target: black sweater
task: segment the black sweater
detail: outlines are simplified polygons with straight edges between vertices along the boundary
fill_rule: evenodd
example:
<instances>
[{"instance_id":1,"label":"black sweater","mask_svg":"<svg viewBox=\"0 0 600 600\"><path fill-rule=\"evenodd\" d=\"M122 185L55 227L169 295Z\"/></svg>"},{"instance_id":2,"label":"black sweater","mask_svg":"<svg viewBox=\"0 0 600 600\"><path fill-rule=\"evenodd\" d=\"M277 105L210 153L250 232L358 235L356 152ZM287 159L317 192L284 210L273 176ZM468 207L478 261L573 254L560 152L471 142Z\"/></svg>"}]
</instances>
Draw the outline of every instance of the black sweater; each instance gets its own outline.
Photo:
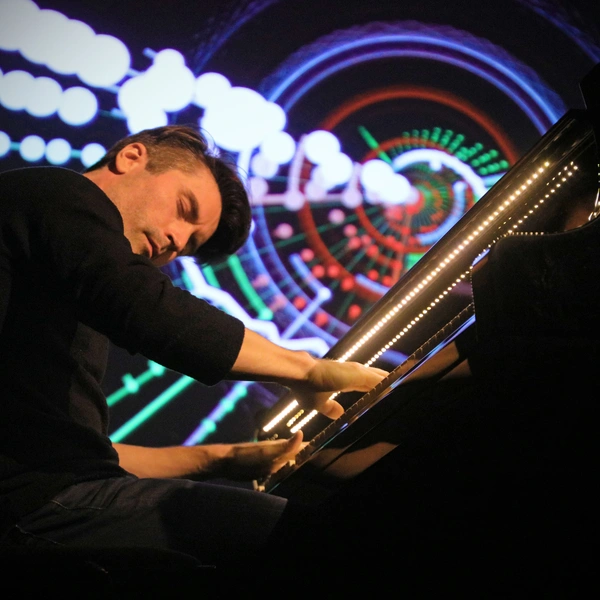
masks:
<instances>
[{"instance_id":1,"label":"black sweater","mask_svg":"<svg viewBox=\"0 0 600 600\"><path fill-rule=\"evenodd\" d=\"M74 482L124 474L108 435L108 408L101 386L107 360L109 339L115 344L210 385L226 377L237 356L245 333L242 322L173 285L169 278L144 257L134 254L124 234L121 215L106 195L92 182L74 171L52 167L32 167L0 173L0 536L13 521L46 503L55 493Z\"/></svg>"}]
</instances>

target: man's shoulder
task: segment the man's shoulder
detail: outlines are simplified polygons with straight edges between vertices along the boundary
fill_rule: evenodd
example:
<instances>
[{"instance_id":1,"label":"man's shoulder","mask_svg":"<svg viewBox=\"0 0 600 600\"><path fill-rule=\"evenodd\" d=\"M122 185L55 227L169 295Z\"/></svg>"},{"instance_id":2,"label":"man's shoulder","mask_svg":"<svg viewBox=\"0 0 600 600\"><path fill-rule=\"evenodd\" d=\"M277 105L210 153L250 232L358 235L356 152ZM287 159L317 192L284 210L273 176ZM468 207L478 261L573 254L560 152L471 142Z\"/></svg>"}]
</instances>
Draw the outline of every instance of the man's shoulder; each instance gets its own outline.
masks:
<instances>
[{"instance_id":1,"label":"man's shoulder","mask_svg":"<svg viewBox=\"0 0 600 600\"><path fill-rule=\"evenodd\" d=\"M50 166L28 166L8 170L0 173L0 182L7 181L35 184L37 182L52 180L58 181L65 180L77 181L82 180L87 180L84 176L76 171L64 167Z\"/></svg>"},{"instance_id":2,"label":"man's shoulder","mask_svg":"<svg viewBox=\"0 0 600 600\"><path fill-rule=\"evenodd\" d=\"M45 204L49 201L56 206L67 204L75 200L78 204L81 200L90 199L106 201L109 206L110 202L102 190L88 178L81 173L64 167L48 166L33 166L8 170L0 173L0 202L8 202L12 199L20 203L31 201L42 198Z\"/></svg>"},{"instance_id":3,"label":"man's shoulder","mask_svg":"<svg viewBox=\"0 0 600 600\"><path fill-rule=\"evenodd\" d=\"M121 216L114 204L96 184L79 172L62 167L42 166L10 170L0 173L0 219L10 221L26 219L31 222L45 223L58 222L72 226L81 226L82 219L92 220L97 223L106 222L109 227L119 230L122 225Z\"/></svg>"},{"instance_id":4,"label":"man's shoulder","mask_svg":"<svg viewBox=\"0 0 600 600\"><path fill-rule=\"evenodd\" d=\"M14 177L19 176L26 177L62 175L67 175L82 176L81 174L74 170L64 167L44 165L39 166L26 166L9 169L2 172L0 172L0 177L8 177L6 176Z\"/></svg>"},{"instance_id":5,"label":"man's shoulder","mask_svg":"<svg viewBox=\"0 0 600 600\"><path fill-rule=\"evenodd\" d=\"M8 170L0 173L0 193L5 201L9 196L21 196L25 194L34 194L38 191L49 194L80 186L88 187L91 182L78 172L63 167L45 166L32 166Z\"/></svg>"}]
</instances>

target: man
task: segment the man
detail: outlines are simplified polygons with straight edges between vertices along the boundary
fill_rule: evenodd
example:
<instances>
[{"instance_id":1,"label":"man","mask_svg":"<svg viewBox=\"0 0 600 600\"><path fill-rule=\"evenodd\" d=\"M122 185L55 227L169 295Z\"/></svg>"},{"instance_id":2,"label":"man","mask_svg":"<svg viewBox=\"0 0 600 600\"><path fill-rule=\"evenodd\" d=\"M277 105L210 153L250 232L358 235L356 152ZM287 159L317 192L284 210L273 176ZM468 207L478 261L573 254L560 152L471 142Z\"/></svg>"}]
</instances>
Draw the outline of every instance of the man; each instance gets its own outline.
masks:
<instances>
[{"instance_id":1,"label":"man","mask_svg":"<svg viewBox=\"0 0 600 600\"><path fill-rule=\"evenodd\" d=\"M101 387L109 341L210 385L225 378L277 382L293 389L302 405L336 419L344 410L330 395L334 391L368 391L387 374L379 369L316 358L307 353L287 350L248 330L238 320L173 285L158 268L180 256L196 256L202 263L234 252L246 241L250 226L250 209L243 183L227 164L209 153L204 138L192 128L171 125L134 134L118 142L101 161L82 174L58 167L33 167L0 174L0 386L2 390L0 432L0 466L1 532L9 543L60 544L71 546L153 546L185 551L212 565L253 555L263 547L287 505L284 499L250 490L195 481L220 476L252 480L274 471L301 448L302 436L276 442L158 448L112 444L108 436L108 409Z\"/></svg>"}]
</instances>

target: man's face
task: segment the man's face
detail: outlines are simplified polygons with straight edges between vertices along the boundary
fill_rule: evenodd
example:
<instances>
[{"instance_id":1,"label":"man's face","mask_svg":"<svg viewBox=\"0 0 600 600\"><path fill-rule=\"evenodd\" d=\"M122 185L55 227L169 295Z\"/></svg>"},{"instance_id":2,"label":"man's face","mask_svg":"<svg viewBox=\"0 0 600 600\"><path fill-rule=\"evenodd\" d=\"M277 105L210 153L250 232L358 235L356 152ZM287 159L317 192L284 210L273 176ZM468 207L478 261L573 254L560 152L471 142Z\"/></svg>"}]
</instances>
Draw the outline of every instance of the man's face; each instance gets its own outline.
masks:
<instances>
[{"instance_id":1,"label":"man's face","mask_svg":"<svg viewBox=\"0 0 600 600\"><path fill-rule=\"evenodd\" d=\"M144 145L132 144L124 149L116 159L116 170L119 174L106 192L120 211L124 224L124 233L131 245L134 253L146 256L157 266L162 266L179 256L191 255L214 234L219 222L222 206L220 193L216 182L208 168L200 164L197 170L191 174L175 169L159 174L153 174L146 170L147 154Z\"/></svg>"}]
</instances>

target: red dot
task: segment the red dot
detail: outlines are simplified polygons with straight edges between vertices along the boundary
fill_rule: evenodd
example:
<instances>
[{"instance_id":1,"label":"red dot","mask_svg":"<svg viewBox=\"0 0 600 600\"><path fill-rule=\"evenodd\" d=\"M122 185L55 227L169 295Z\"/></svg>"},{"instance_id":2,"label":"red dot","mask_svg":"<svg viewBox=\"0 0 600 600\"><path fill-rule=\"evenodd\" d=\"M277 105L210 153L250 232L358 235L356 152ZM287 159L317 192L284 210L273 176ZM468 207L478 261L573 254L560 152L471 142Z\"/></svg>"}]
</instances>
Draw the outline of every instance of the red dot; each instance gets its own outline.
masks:
<instances>
[{"instance_id":1,"label":"red dot","mask_svg":"<svg viewBox=\"0 0 600 600\"><path fill-rule=\"evenodd\" d=\"M354 238L350 238L347 245L350 250L356 250L361 247L361 242L359 238L357 237L352 237Z\"/></svg>"},{"instance_id":2,"label":"red dot","mask_svg":"<svg viewBox=\"0 0 600 600\"><path fill-rule=\"evenodd\" d=\"M342 290L346 292L352 290L354 287L355 283L354 278L350 276L351 277L346 277L342 279L340 286Z\"/></svg>"},{"instance_id":3,"label":"red dot","mask_svg":"<svg viewBox=\"0 0 600 600\"><path fill-rule=\"evenodd\" d=\"M393 205L386 208L385 211L385 215L388 220L401 221L403 216L404 209L402 207Z\"/></svg>"},{"instance_id":4,"label":"red dot","mask_svg":"<svg viewBox=\"0 0 600 600\"><path fill-rule=\"evenodd\" d=\"M339 265L335 264L334 264L327 266L327 274L330 278L334 279L338 277L340 273L340 269Z\"/></svg>"},{"instance_id":5,"label":"red dot","mask_svg":"<svg viewBox=\"0 0 600 600\"><path fill-rule=\"evenodd\" d=\"M368 272L367 277L373 281L377 281L379 277L379 275L377 271L373 269Z\"/></svg>"},{"instance_id":6,"label":"red dot","mask_svg":"<svg viewBox=\"0 0 600 600\"><path fill-rule=\"evenodd\" d=\"M366 252L367 256L372 257L370 258L376 257L379 253L379 249L376 245L372 245L368 247Z\"/></svg>"},{"instance_id":7,"label":"red dot","mask_svg":"<svg viewBox=\"0 0 600 600\"><path fill-rule=\"evenodd\" d=\"M353 320L357 319L360 315L362 311L361 307L355 304L354 304L349 307L348 312L348 317L352 320Z\"/></svg>"},{"instance_id":8,"label":"red dot","mask_svg":"<svg viewBox=\"0 0 600 600\"><path fill-rule=\"evenodd\" d=\"M315 277L319 279L323 277L325 273L325 268L321 265L316 265L312 268L312 272Z\"/></svg>"},{"instance_id":9,"label":"red dot","mask_svg":"<svg viewBox=\"0 0 600 600\"><path fill-rule=\"evenodd\" d=\"M322 311L317 313L314 319L315 324L319 327L323 327L324 326L328 323L329 319L328 315Z\"/></svg>"},{"instance_id":10,"label":"red dot","mask_svg":"<svg viewBox=\"0 0 600 600\"><path fill-rule=\"evenodd\" d=\"M306 305L306 301L303 297L299 296L298 296L293 299L293 304L298 310L302 310Z\"/></svg>"},{"instance_id":11,"label":"red dot","mask_svg":"<svg viewBox=\"0 0 600 600\"><path fill-rule=\"evenodd\" d=\"M307 263L314 259L314 253L312 249L308 248L304 248L300 253L300 255L303 261Z\"/></svg>"},{"instance_id":12,"label":"red dot","mask_svg":"<svg viewBox=\"0 0 600 600\"><path fill-rule=\"evenodd\" d=\"M387 287L392 287L393 283L394 283L393 278L389 275L385 275L382 279L382 284Z\"/></svg>"}]
</instances>

